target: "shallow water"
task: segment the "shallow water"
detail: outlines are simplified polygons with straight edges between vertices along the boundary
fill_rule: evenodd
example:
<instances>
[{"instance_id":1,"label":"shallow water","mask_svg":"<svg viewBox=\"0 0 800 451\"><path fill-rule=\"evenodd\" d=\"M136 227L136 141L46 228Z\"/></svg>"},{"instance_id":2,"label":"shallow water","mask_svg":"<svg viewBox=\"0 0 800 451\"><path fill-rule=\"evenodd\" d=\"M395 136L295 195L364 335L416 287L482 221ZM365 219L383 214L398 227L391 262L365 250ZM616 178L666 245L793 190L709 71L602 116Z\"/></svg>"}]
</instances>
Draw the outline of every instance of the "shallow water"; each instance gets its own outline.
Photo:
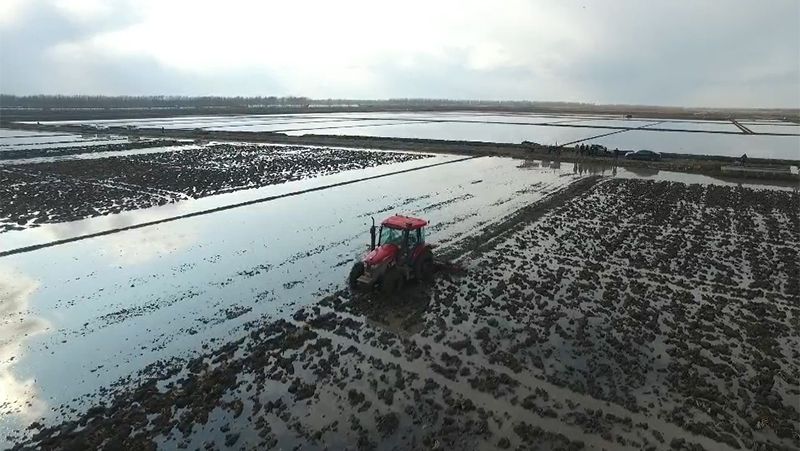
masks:
<instances>
[{"instance_id":1,"label":"shallow water","mask_svg":"<svg viewBox=\"0 0 800 451\"><path fill-rule=\"evenodd\" d=\"M191 355L204 345L236 338L245 322L265 315L276 318L289 314L296 305L317 301L320 292L341 287L354 258L365 249L371 215L378 219L396 212L422 215L430 220L429 240L449 245L489 221L494 221L580 177L569 165L519 168L519 161L497 158L479 158L271 201L0 258L0 290L9 302L8 312L1 320L0 376L8 388L0 402L0 437L10 429L40 416L58 417L51 409L105 386L162 358ZM93 230L149 220L199 207L197 203L187 203L0 235L0 248L6 248L82 234ZM197 200L207 206L216 202L231 203L274 192L272 187Z\"/></svg>"},{"instance_id":2,"label":"shallow water","mask_svg":"<svg viewBox=\"0 0 800 451\"><path fill-rule=\"evenodd\" d=\"M738 157L745 153L750 157L771 158L800 160L800 136L774 136L715 134L697 133L664 132L642 129L616 134L587 141L587 143L600 144L612 149L631 150L646 149L662 152L709 155L729 156Z\"/></svg>"},{"instance_id":3,"label":"shallow water","mask_svg":"<svg viewBox=\"0 0 800 451\"><path fill-rule=\"evenodd\" d=\"M524 141L531 141L543 144L555 144L575 141L614 131L606 129L580 128L515 124L430 122L376 127L334 128L330 129L287 132L290 135L329 135L362 136L451 140L509 143L520 143Z\"/></svg>"},{"instance_id":4,"label":"shallow water","mask_svg":"<svg viewBox=\"0 0 800 451\"><path fill-rule=\"evenodd\" d=\"M744 124L747 128L756 133L791 133L795 134L800 135L800 125L794 124Z\"/></svg>"},{"instance_id":5,"label":"shallow water","mask_svg":"<svg viewBox=\"0 0 800 451\"><path fill-rule=\"evenodd\" d=\"M93 135L58 135L44 134L16 135L9 135L18 130L3 129L9 136L0 136L0 152L4 151L49 148L76 147L77 146L93 146L128 142L128 138L123 136L103 135L99 136Z\"/></svg>"},{"instance_id":6,"label":"shallow water","mask_svg":"<svg viewBox=\"0 0 800 451\"><path fill-rule=\"evenodd\" d=\"M120 120L76 121L60 121L52 123L67 124L83 123L178 129L202 128L212 130L243 131L273 131L296 135L306 134L411 138L517 143L532 141L547 145L562 144L592 138L591 142L627 150L650 149L662 152L738 156L745 153L752 157L800 159L800 136L753 136L744 134L729 121L673 119L657 119L642 117L625 119L617 115L593 115L502 113L457 111L453 112L370 112L219 116L197 116ZM776 121L743 121L754 133L792 133L800 129L796 124ZM615 131L606 127L644 127L649 128L664 128L689 131L627 131L604 137L599 136ZM573 125L577 127L554 127L542 124ZM736 134L703 133L703 131L713 132L726 131Z\"/></svg>"}]
</instances>

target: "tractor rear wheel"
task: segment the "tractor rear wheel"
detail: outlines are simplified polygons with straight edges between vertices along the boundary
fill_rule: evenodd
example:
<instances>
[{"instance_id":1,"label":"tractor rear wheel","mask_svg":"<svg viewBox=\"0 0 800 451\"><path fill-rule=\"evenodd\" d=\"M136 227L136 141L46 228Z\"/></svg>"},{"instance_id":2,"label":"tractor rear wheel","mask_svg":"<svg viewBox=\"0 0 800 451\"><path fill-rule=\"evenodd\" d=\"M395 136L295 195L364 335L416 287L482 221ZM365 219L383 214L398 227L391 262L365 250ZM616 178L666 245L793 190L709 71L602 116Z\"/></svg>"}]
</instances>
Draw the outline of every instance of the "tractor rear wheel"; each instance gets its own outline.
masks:
<instances>
[{"instance_id":1,"label":"tractor rear wheel","mask_svg":"<svg viewBox=\"0 0 800 451\"><path fill-rule=\"evenodd\" d=\"M425 251L418 259L414 266L414 274L417 279L421 281L426 281L431 279L433 275L434 266L433 265L433 257L430 251Z\"/></svg>"},{"instance_id":2,"label":"tractor rear wheel","mask_svg":"<svg viewBox=\"0 0 800 451\"><path fill-rule=\"evenodd\" d=\"M358 284L358 278L365 273L365 268L363 262L356 262L353 266L350 272L348 279L348 284L351 289L356 289Z\"/></svg>"},{"instance_id":3,"label":"tractor rear wheel","mask_svg":"<svg viewBox=\"0 0 800 451\"><path fill-rule=\"evenodd\" d=\"M402 287L404 281L403 276L399 269L395 268L387 270L382 279L381 285L381 289L384 294L389 295L398 292Z\"/></svg>"}]
</instances>

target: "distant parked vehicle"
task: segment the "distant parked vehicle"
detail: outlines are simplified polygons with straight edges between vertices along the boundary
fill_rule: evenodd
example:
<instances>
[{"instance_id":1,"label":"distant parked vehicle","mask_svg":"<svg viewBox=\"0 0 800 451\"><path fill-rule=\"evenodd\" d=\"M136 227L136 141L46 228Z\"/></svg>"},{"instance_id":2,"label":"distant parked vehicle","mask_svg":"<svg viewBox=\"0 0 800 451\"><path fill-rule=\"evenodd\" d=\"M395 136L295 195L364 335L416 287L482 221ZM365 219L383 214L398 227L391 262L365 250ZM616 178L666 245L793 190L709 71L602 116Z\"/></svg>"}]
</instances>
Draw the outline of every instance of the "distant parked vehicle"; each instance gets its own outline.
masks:
<instances>
[{"instance_id":1,"label":"distant parked vehicle","mask_svg":"<svg viewBox=\"0 0 800 451\"><path fill-rule=\"evenodd\" d=\"M643 149L634 152L628 153L625 157L627 159L647 161L661 161L662 157L661 153Z\"/></svg>"}]
</instances>

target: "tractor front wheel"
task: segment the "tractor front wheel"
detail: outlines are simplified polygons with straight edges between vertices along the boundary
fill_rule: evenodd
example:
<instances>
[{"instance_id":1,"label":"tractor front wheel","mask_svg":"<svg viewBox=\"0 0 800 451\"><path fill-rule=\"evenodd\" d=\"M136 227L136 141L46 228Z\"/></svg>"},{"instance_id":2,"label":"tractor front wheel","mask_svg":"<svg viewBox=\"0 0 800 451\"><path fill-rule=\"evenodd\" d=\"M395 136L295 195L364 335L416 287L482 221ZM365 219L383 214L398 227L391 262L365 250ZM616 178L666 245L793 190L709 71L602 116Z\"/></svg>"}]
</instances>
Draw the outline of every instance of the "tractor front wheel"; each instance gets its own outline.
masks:
<instances>
[{"instance_id":1,"label":"tractor front wheel","mask_svg":"<svg viewBox=\"0 0 800 451\"><path fill-rule=\"evenodd\" d=\"M398 292L402 288L403 282L403 276L401 272L397 268L394 268L387 270L382 279L381 288L383 294L389 295Z\"/></svg>"},{"instance_id":2,"label":"tractor front wheel","mask_svg":"<svg viewBox=\"0 0 800 451\"><path fill-rule=\"evenodd\" d=\"M358 284L358 278L365 273L365 268L363 262L358 262L353 265L348 278L348 284L351 289L356 289Z\"/></svg>"}]
</instances>

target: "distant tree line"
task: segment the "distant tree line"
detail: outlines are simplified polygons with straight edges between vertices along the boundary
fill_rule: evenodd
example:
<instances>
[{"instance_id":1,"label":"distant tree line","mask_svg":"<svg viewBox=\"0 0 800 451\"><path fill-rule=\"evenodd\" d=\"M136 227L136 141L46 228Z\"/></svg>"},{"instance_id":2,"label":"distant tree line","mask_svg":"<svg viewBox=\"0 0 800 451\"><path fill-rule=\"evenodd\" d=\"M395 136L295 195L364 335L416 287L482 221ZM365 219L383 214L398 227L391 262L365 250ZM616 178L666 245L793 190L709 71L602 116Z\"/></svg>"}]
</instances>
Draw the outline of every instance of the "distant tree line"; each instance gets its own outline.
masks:
<instances>
[{"instance_id":1,"label":"distant tree line","mask_svg":"<svg viewBox=\"0 0 800 451\"><path fill-rule=\"evenodd\" d=\"M244 97L202 96L121 96L59 95L35 95L21 96L0 94L0 107L4 108L69 109L94 108L94 109L117 108L254 108L317 105L318 106L353 105L379 107L489 107L493 106L502 107L556 106L563 105L579 106L587 104L556 102L504 101L404 98L371 100L357 99L312 99L305 97L287 96L283 97L269 96Z\"/></svg>"},{"instance_id":2,"label":"distant tree line","mask_svg":"<svg viewBox=\"0 0 800 451\"><path fill-rule=\"evenodd\" d=\"M627 105L621 104L605 105L590 103L545 101L469 100L413 98L367 99L315 99L299 96L166 96L36 95L23 96L0 94L0 121L27 120L34 118L51 119L56 116L70 117L81 114L85 117L99 118L116 116L133 117L154 117L168 110L168 114L215 114L234 113L238 114L306 111L456 110L460 109L520 112L544 112L617 114L626 117L681 117L715 119L727 119L732 117L775 118L800 122L800 110L794 108L770 109L690 108L643 105Z\"/></svg>"},{"instance_id":3,"label":"distant tree line","mask_svg":"<svg viewBox=\"0 0 800 451\"><path fill-rule=\"evenodd\" d=\"M298 106L310 104L311 100L305 97L278 97L274 96L244 97L200 96L196 97L186 96L100 96L78 95L73 96L57 95L41 95L21 96L0 94L0 107L7 108L152 108L201 108L226 107Z\"/></svg>"}]
</instances>

